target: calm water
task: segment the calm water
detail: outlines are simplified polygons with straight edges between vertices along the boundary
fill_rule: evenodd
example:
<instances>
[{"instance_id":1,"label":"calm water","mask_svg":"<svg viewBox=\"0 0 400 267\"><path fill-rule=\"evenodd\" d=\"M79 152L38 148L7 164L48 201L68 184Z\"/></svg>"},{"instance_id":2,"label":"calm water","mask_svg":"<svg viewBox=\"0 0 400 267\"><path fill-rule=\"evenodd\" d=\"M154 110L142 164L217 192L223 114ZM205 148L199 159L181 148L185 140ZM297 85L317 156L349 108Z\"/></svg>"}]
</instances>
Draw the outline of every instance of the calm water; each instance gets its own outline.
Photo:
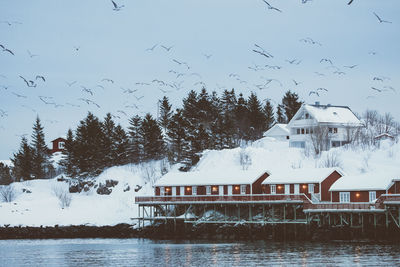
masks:
<instances>
[{"instance_id":1,"label":"calm water","mask_svg":"<svg viewBox=\"0 0 400 267\"><path fill-rule=\"evenodd\" d=\"M353 265L364 266L369 265L394 266L400 266L400 244L382 244L337 242L325 243L297 242L283 243L266 241L230 243L204 242L155 241L143 239L63 239L61 240L0 240L0 266L7 266L198 266L231 266L300 265L335 266L340 265L344 266Z\"/></svg>"}]
</instances>

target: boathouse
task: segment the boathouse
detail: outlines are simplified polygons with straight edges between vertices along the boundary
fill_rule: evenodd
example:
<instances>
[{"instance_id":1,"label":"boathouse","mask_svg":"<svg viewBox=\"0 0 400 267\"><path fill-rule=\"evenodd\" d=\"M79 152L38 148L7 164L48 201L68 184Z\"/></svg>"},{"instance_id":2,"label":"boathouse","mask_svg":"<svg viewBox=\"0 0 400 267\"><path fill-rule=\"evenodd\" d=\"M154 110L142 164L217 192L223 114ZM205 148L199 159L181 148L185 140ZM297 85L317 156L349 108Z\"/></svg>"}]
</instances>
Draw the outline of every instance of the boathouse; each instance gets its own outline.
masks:
<instances>
[{"instance_id":1,"label":"boathouse","mask_svg":"<svg viewBox=\"0 0 400 267\"><path fill-rule=\"evenodd\" d=\"M375 202L381 195L388 194L396 194L400 193L400 173L396 175L395 173L387 172L374 173L370 173L350 176L345 176L339 179L331 186L330 190L332 202L348 203L353 202Z\"/></svg>"},{"instance_id":2,"label":"boathouse","mask_svg":"<svg viewBox=\"0 0 400 267\"><path fill-rule=\"evenodd\" d=\"M239 195L260 194L262 193L261 184L270 174L266 171L262 172L258 171L226 171L218 173L204 172L195 172L171 172L163 176L155 185L155 196L185 196L226 195Z\"/></svg>"},{"instance_id":3,"label":"boathouse","mask_svg":"<svg viewBox=\"0 0 400 267\"><path fill-rule=\"evenodd\" d=\"M270 195L281 194L288 195L293 194L297 195L302 194L306 195L309 199L315 202L324 201L331 201L331 195L329 191L331 185L341 177L343 176L342 171L337 168L304 168L300 169L282 170L274 173L263 182L263 192Z\"/></svg>"}]
</instances>

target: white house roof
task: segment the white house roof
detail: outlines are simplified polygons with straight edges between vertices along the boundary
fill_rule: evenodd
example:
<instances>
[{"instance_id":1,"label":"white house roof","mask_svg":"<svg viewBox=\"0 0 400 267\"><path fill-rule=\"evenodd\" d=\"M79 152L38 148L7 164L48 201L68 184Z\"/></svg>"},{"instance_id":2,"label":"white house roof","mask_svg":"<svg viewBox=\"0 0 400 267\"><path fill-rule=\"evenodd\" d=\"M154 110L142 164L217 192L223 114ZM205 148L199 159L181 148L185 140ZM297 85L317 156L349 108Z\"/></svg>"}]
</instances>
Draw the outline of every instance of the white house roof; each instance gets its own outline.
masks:
<instances>
[{"instance_id":1,"label":"white house roof","mask_svg":"<svg viewBox=\"0 0 400 267\"><path fill-rule=\"evenodd\" d=\"M392 184L393 180L400 177L400 173L396 173L390 172L382 172L380 173L369 173L365 174L348 176L344 176L337 180L331 187L329 191L358 191L379 190L387 190Z\"/></svg>"},{"instance_id":2,"label":"white house roof","mask_svg":"<svg viewBox=\"0 0 400 267\"><path fill-rule=\"evenodd\" d=\"M287 184L308 183L320 183L331 174L335 171L342 175L344 174L339 169L335 168L303 168L299 169L280 170L279 172L275 172L264 180L261 184Z\"/></svg>"},{"instance_id":3,"label":"white house roof","mask_svg":"<svg viewBox=\"0 0 400 267\"><path fill-rule=\"evenodd\" d=\"M267 131L264 134L264 136L271 136L269 137L284 135L289 135L289 130L287 126L287 124L281 124L277 123Z\"/></svg>"},{"instance_id":4,"label":"white house roof","mask_svg":"<svg viewBox=\"0 0 400 267\"><path fill-rule=\"evenodd\" d=\"M188 186L211 185L226 185L247 184L251 184L259 178L265 173L270 173L266 171L265 172L255 171L226 171L217 173L193 171L194 172L170 172L163 176L156 182L155 186Z\"/></svg>"}]
</instances>

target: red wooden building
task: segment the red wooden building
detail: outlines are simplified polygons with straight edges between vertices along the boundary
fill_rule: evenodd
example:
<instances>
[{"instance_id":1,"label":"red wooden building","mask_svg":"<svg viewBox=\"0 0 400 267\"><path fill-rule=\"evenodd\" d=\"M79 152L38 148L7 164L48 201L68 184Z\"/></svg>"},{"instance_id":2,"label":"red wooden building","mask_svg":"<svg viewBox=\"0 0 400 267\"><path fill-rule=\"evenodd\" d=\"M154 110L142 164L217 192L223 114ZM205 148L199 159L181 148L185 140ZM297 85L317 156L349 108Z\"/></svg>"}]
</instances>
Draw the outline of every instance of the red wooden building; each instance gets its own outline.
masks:
<instances>
[{"instance_id":1,"label":"red wooden building","mask_svg":"<svg viewBox=\"0 0 400 267\"><path fill-rule=\"evenodd\" d=\"M355 202L373 202L384 194L400 194L400 174L388 172L377 173L372 173L342 177L331 186L330 190L332 198L332 202L348 203Z\"/></svg>"},{"instance_id":2,"label":"red wooden building","mask_svg":"<svg viewBox=\"0 0 400 267\"><path fill-rule=\"evenodd\" d=\"M292 194L298 195L299 194L305 194L310 199L314 201L331 201L331 196L329 190L332 184L341 177L344 175L338 168L304 168L302 169L296 169L284 170L277 172L275 172L263 182L263 192L270 195L279 194L289 195Z\"/></svg>"},{"instance_id":3,"label":"red wooden building","mask_svg":"<svg viewBox=\"0 0 400 267\"><path fill-rule=\"evenodd\" d=\"M217 174L205 172L171 172L163 176L155 185L155 196L183 196L206 195L239 195L262 194L261 183L269 176L269 172L240 171L232 172L226 171Z\"/></svg>"},{"instance_id":4,"label":"red wooden building","mask_svg":"<svg viewBox=\"0 0 400 267\"><path fill-rule=\"evenodd\" d=\"M52 148L50 149L50 153L60 152L63 151L65 144L66 140L64 138L60 137L51 141L52 143Z\"/></svg>"}]
</instances>

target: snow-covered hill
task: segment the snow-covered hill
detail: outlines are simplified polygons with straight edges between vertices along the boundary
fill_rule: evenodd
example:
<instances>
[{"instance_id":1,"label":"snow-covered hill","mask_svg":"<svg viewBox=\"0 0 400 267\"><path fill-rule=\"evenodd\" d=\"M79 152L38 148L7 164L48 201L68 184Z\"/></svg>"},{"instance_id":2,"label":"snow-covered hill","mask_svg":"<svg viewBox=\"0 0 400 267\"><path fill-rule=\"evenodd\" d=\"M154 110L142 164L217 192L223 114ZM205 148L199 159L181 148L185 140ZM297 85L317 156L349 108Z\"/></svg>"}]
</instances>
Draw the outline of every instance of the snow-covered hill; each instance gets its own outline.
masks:
<instances>
[{"instance_id":1,"label":"snow-covered hill","mask_svg":"<svg viewBox=\"0 0 400 267\"><path fill-rule=\"evenodd\" d=\"M119 181L110 195L99 195L93 187L89 192L76 193L72 194L72 200L69 207L62 209L55 192L67 189L67 183L57 181L57 179L28 181L13 184L18 195L14 201L10 203L0 202L0 224L39 226L52 225L76 225L80 224L103 225L114 225L120 223L130 223L132 217L137 217L137 207L134 203L134 196L139 195L153 195L151 184L161 176L161 169L166 167L162 162L153 162L145 165L129 165L109 168L96 178L96 183L103 183L107 180ZM382 142L380 148L337 148L323 153L319 158L314 158L310 152L296 148L289 148L288 142L279 141L269 138L263 138L243 148L229 149L218 151L205 151L200 161L193 171L203 171L219 173L228 170L241 170L245 167L249 170L260 171L268 170L273 172L281 169L315 167L325 167L328 160L338 163L346 174L356 174L367 172L397 171L400 175L400 143ZM246 165L240 164L244 154L248 160ZM178 172L178 166L172 166L170 172ZM134 190L138 185L143 186L138 193ZM26 193L27 189L32 193Z\"/></svg>"}]
</instances>

